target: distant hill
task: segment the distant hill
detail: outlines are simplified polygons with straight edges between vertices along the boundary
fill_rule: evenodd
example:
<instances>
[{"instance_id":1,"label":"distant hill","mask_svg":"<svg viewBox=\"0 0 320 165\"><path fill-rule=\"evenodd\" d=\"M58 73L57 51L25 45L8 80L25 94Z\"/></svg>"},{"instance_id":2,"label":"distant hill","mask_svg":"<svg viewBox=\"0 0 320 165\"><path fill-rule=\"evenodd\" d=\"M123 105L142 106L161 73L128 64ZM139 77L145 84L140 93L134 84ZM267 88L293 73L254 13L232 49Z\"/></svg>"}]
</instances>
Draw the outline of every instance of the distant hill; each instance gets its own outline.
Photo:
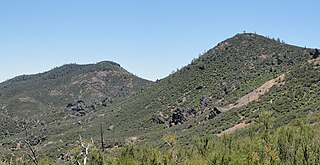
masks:
<instances>
[{"instance_id":1,"label":"distant hill","mask_svg":"<svg viewBox=\"0 0 320 165\"><path fill-rule=\"evenodd\" d=\"M79 65L71 65L73 69L58 69L62 70L77 70L67 74L68 79L60 79L60 74L53 74L54 79L47 78L53 75L46 73L35 76L18 77L0 84L1 98L10 98L5 102L1 102L2 106L8 106L15 102L18 110L24 106L23 102L31 102L35 100L42 100L37 112L43 106L70 103L70 107L82 105L81 99L91 104L96 99L109 97L113 100L104 106L98 106L91 114L66 116L66 109L50 115L54 120L49 123L39 120L38 125L29 128L30 138L39 139L39 135L46 134L45 138L35 143L43 152L52 151L56 149L67 150L75 146L79 134L88 139L92 137L95 141L99 142L101 125L104 133L104 142L106 149L121 145L133 138L142 143L151 143L152 145L163 146L161 139L165 134L174 133L183 145L188 145L193 137L199 137L207 135L218 136L257 123L260 114L265 111L270 111L274 120L272 124L276 127L284 125L298 119L319 114L320 104L320 87L319 52L315 49L308 49L290 45L252 33L246 33L237 35L220 43L181 69L165 78L153 83L135 77L129 92L127 80L130 75L115 64L105 65L120 70L112 72L122 75L121 79L116 76L110 83L114 82L115 86L107 88L101 80L98 75L109 75L106 71L102 73L92 68L92 72L82 69L74 69ZM1 141L4 148L13 148L17 153L20 149L14 146L25 137L25 132L9 134ZM31 117L15 112L17 108L12 108L5 115L16 114L17 120L30 120ZM43 98L52 98L58 97L57 101L48 104ZM55 85L52 89L45 85L47 81ZM86 66L97 67L104 63ZM116 91L109 95L106 91ZM25 93L26 87L32 89ZM46 91L41 94L36 95L39 91ZM120 89L126 83L125 90ZM35 81L40 85L35 88ZM80 91L87 91L85 95ZM101 93L105 97L99 97ZM125 80L124 75L128 76ZM119 97L125 95L128 97Z\"/></svg>"},{"instance_id":2,"label":"distant hill","mask_svg":"<svg viewBox=\"0 0 320 165\"><path fill-rule=\"evenodd\" d=\"M24 125L27 127L36 124L41 121L46 124L58 119L53 116L63 117L68 114L78 116L93 112L98 108L106 106L111 103L115 99L139 93L148 87L152 82L145 80L134 75L122 68L119 64L108 61L104 61L96 64L81 65L73 64L64 65L43 73L31 75L22 75L4 82L0 84L0 107L2 116L0 123L2 124L0 137L10 136L23 130Z\"/></svg>"}]
</instances>

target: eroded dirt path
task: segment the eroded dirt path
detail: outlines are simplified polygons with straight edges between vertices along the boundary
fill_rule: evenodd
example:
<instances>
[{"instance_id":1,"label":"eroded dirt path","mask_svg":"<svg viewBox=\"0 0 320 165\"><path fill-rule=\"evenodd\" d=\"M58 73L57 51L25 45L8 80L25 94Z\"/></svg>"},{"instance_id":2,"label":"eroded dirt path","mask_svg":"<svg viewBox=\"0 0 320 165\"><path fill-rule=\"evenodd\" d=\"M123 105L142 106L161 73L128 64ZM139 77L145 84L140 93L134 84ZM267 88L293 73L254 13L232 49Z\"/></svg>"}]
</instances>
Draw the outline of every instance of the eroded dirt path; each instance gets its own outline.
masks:
<instances>
[{"instance_id":1,"label":"eroded dirt path","mask_svg":"<svg viewBox=\"0 0 320 165\"><path fill-rule=\"evenodd\" d=\"M268 81L256 89L249 93L239 99L234 103L224 107L217 107L223 112L224 112L234 108L239 108L248 104L259 99L259 97L269 91L271 87L272 87L275 85L283 85L285 82L285 74L283 74L274 79L272 79Z\"/></svg>"},{"instance_id":2,"label":"eroded dirt path","mask_svg":"<svg viewBox=\"0 0 320 165\"><path fill-rule=\"evenodd\" d=\"M269 91L270 89L271 88L276 85L283 85L285 82L285 74L281 74L281 75L274 79L272 79L266 82L262 85L256 89L249 93L239 99L234 103L224 107L218 107L218 108L221 112L225 112L231 109L235 108L239 108L248 104L259 99L259 97ZM237 129L241 129L245 128L251 124L252 123L247 123L244 121L241 122L241 123L234 125L234 126L227 129L216 135L220 137L226 134L232 133L236 131Z\"/></svg>"}]
</instances>

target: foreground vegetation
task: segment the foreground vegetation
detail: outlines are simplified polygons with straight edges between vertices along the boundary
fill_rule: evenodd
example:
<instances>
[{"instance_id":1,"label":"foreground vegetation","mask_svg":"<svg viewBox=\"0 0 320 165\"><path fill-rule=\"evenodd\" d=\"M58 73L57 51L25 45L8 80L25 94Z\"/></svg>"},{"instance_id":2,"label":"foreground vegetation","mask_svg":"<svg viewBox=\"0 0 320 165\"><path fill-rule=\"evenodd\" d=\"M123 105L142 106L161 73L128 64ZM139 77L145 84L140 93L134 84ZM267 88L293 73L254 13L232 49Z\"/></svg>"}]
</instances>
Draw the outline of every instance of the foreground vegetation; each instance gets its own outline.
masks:
<instances>
[{"instance_id":1,"label":"foreground vegetation","mask_svg":"<svg viewBox=\"0 0 320 165\"><path fill-rule=\"evenodd\" d=\"M148 144L138 145L131 143L119 148L114 148L107 151L100 148L99 142L89 148L87 164L160 164L220 164L296 164L315 165L320 163L320 128L317 124L319 121L319 116L307 122L302 120L295 121L290 124L277 128L273 128L273 120L271 112L263 112L259 118L259 123L254 124L248 128L234 133L220 136L213 135L209 135L202 137L196 137L187 145L180 144L175 133L169 133L162 138L163 145L156 147ZM39 160L39 164L82 164L85 156L83 148L79 146L68 152L68 154L62 155L58 158L51 158L40 155ZM29 164L33 163L29 157L25 156L12 156L3 161L2 164ZM90 142L82 142L87 146Z\"/></svg>"}]
</instances>

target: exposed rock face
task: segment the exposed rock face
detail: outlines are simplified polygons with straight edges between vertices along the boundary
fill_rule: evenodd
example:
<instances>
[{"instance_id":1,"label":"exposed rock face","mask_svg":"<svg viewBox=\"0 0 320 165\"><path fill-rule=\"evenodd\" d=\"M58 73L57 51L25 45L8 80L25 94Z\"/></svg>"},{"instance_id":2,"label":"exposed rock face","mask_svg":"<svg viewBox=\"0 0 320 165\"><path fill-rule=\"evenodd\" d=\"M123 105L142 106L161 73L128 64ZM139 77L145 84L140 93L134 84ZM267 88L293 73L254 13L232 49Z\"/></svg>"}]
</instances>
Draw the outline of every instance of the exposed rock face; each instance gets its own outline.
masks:
<instances>
[{"instance_id":1,"label":"exposed rock face","mask_svg":"<svg viewBox=\"0 0 320 165\"><path fill-rule=\"evenodd\" d=\"M170 122L170 126L184 123L186 120L187 122L187 120L184 114L183 109L178 108L173 112L172 117Z\"/></svg>"},{"instance_id":2,"label":"exposed rock face","mask_svg":"<svg viewBox=\"0 0 320 165\"><path fill-rule=\"evenodd\" d=\"M312 55L312 58L315 59L319 57L320 53L320 51L317 49L313 49L309 51L309 54Z\"/></svg>"},{"instance_id":3,"label":"exposed rock face","mask_svg":"<svg viewBox=\"0 0 320 165\"><path fill-rule=\"evenodd\" d=\"M160 116L152 118L152 122L156 124L165 124L165 119L164 121L163 117Z\"/></svg>"},{"instance_id":4,"label":"exposed rock face","mask_svg":"<svg viewBox=\"0 0 320 165\"><path fill-rule=\"evenodd\" d=\"M187 118L196 116L197 112L197 110L193 108L190 109L184 110L183 109L184 113L183 111L185 117L187 117Z\"/></svg>"},{"instance_id":5,"label":"exposed rock face","mask_svg":"<svg viewBox=\"0 0 320 165\"><path fill-rule=\"evenodd\" d=\"M206 119L212 119L217 116L217 115L221 113L221 112L218 108L214 107L214 110L213 108L207 116Z\"/></svg>"},{"instance_id":6,"label":"exposed rock face","mask_svg":"<svg viewBox=\"0 0 320 165\"><path fill-rule=\"evenodd\" d=\"M103 98L100 102L94 104L101 106L100 105L104 107L106 107L110 104L112 103L112 99L108 97Z\"/></svg>"},{"instance_id":7,"label":"exposed rock face","mask_svg":"<svg viewBox=\"0 0 320 165\"><path fill-rule=\"evenodd\" d=\"M165 124L166 122L167 120L168 122L168 115L167 115L162 112L158 112L160 113L156 115L151 119L153 123L158 124Z\"/></svg>"},{"instance_id":8,"label":"exposed rock face","mask_svg":"<svg viewBox=\"0 0 320 165\"><path fill-rule=\"evenodd\" d=\"M170 127L174 125L181 124L182 124L187 121L188 118L193 117L197 114L197 110L193 108L189 109L187 109L177 108L172 114L171 121L170 119L169 125Z\"/></svg>"},{"instance_id":9,"label":"exposed rock face","mask_svg":"<svg viewBox=\"0 0 320 165\"><path fill-rule=\"evenodd\" d=\"M211 100L210 98L203 96L202 98L201 96L200 103L200 108L204 108L208 106L210 104Z\"/></svg>"},{"instance_id":10,"label":"exposed rock face","mask_svg":"<svg viewBox=\"0 0 320 165\"><path fill-rule=\"evenodd\" d=\"M95 106L93 105L86 106L85 102L82 100L78 100L74 103L68 103L66 106L67 109L71 110L72 115L81 116L85 115L90 111L95 109Z\"/></svg>"}]
</instances>

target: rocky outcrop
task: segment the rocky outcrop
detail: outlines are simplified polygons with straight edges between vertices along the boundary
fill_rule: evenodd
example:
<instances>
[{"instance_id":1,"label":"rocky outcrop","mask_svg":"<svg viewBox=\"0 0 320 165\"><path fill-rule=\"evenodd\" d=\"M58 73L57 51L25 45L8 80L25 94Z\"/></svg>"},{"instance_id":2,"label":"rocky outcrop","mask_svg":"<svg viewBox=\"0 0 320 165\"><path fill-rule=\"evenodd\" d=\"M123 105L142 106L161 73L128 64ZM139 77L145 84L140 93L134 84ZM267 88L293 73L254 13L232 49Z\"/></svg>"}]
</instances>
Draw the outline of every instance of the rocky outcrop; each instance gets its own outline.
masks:
<instances>
[{"instance_id":1,"label":"rocky outcrop","mask_svg":"<svg viewBox=\"0 0 320 165\"><path fill-rule=\"evenodd\" d=\"M211 99L208 97L204 96L200 98L200 108L202 109L207 107L207 105L208 107L211 102Z\"/></svg>"},{"instance_id":2,"label":"rocky outcrop","mask_svg":"<svg viewBox=\"0 0 320 165\"><path fill-rule=\"evenodd\" d=\"M311 49L309 52L309 53L312 57L314 59L318 58L320 54L320 51L317 49Z\"/></svg>"},{"instance_id":3,"label":"rocky outcrop","mask_svg":"<svg viewBox=\"0 0 320 165\"><path fill-rule=\"evenodd\" d=\"M167 117L169 116L163 113L164 112L160 112L156 115L152 117L154 118L151 119L153 123L158 124L165 124L169 117Z\"/></svg>"},{"instance_id":4,"label":"rocky outcrop","mask_svg":"<svg viewBox=\"0 0 320 165\"><path fill-rule=\"evenodd\" d=\"M184 110L184 115L188 118L193 117L197 115L197 110L193 108L189 109Z\"/></svg>"},{"instance_id":5,"label":"rocky outcrop","mask_svg":"<svg viewBox=\"0 0 320 165\"><path fill-rule=\"evenodd\" d=\"M111 103L113 101L109 98L107 97L103 99L102 100L100 104L100 105L105 107Z\"/></svg>"},{"instance_id":6,"label":"rocky outcrop","mask_svg":"<svg viewBox=\"0 0 320 165\"><path fill-rule=\"evenodd\" d=\"M68 103L66 106L67 109L70 110L72 115L80 116L84 116L85 115L89 112L95 109L95 107L96 106L92 105L87 106L85 102L82 100L78 100L76 101L74 102L76 103Z\"/></svg>"},{"instance_id":7,"label":"rocky outcrop","mask_svg":"<svg viewBox=\"0 0 320 165\"><path fill-rule=\"evenodd\" d=\"M182 124L188 120L188 118L190 118L196 116L197 112L197 110L193 108L189 109L186 109L178 108L172 113L170 122L169 123L169 127L173 126L174 125Z\"/></svg>"},{"instance_id":8,"label":"rocky outcrop","mask_svg":"<svg viewBox=\"0 0 320 165\"><path fill-rule=\"evenodd\" d=\"M156 124L165 124L165 122L164 118L160 116L157 116L152 118L152 122Z\"/></svg>"},{"instance_id":9,"label":"rocky outcrop","mask_svg":"<svg viewBox=\"0 0 320 165\"><path fill-rule=\"evenodd\" d=\"M206 119L210 120L211 119L212 119L221 113L221 111L216 107L214 107L209 113L206 117Z\"/></svg>"},{"instance_id":10,"label":"rocky outcrop","mask_svg":"<svg viewBox=\"0 0 320 165\"><path fill-rule=\"evenodd\" d=\"M171 120L169 126L175 125L182 124L186 121L187 121L187 120L183 111L183 109L177 108L172 114Z\"/></svg>"}]
</instances>

